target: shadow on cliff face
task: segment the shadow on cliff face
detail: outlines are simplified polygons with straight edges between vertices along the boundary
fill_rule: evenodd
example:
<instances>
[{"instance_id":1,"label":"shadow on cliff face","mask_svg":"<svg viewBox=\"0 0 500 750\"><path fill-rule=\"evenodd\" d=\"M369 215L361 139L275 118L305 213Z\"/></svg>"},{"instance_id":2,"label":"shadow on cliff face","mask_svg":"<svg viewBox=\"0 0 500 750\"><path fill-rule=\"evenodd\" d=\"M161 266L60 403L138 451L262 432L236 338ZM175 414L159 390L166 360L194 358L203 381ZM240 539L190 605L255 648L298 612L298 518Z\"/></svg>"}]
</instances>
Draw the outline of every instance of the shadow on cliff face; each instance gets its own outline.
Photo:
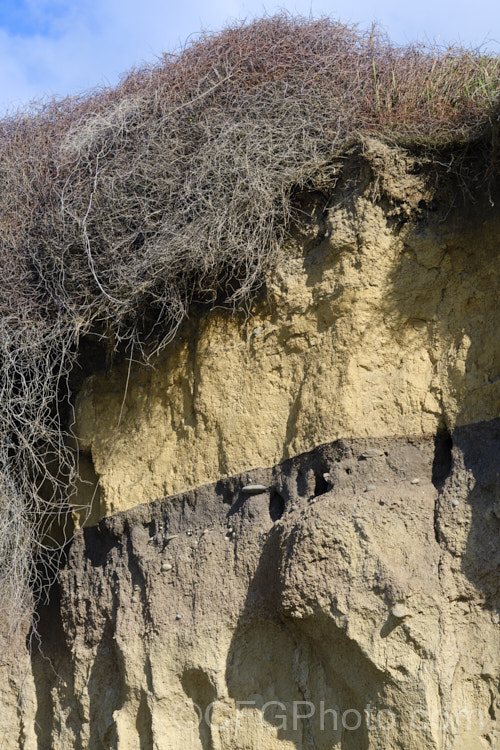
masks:
<instances>
[{"instance_id":1,"label":"shadow on cliff face","mask_svg":"<svg viewBox=\"0 0 500 750\"><path fill-rule=\"evenodd\" d=\"M462 569L465 574L486 597L486 605L500 611L500 548L499 544L500 534L500 418L487 423L473 425L470 429L464 428L457 430L455 438L456 444L462 453L466 471L473 476L474 482L467 499L472 514L465 552L462 561Z\"/></svg>"},{"instance_id":2,"label":"shadow on cliff face","mask_svg":"<svg viewBox=\"0 0 500 750\"><path fill-rule=\"evenodd\" d=\"M181 678L181 683L186 696L193 701L193 705L196 706L200 714L198 725L199 738L202 750L213 750L214 746L212 740L210 728L207 721L210 714L210 708L216 699L216 690L203 670L199 669L187 669L183 674Z\"/></svg>"},{"instance_id":3,"label":"shadow on cliff face","mask_svg":"<svg viewBox=\"0 0 500 750\"><path fill-rule=\"evenodd\" d=\"M454 208L444 219L429 212L419 225L402 233L403 247L400 260L392 276L386 307L395 318L394 327L401 339L403 350L405 336L412 335L412 328L419 328L423 350L427 351L433 365L433 377L429 390L429 402L438 422L434 482L439 494L435 510L435 532L438 543L459 560L460 571L466 576L459 586L459 598L466 600L474 597L474 589L480 593L486 607L499 610L500 604L498 582L500 559L498 541L500 529L500 388L500 308L498 304L500 213L492 199L481 195Z\"/></svg>"},{"instance_id":4,"label":"shadow on cliff face","mask_svg":"<svg viewBox=\"0 0 500 750\"><path fill-rule=\"evenodd\" d=\"M105 624L90 667L87 686L88 700L88 739L82 729L83 715L81 701L75 690L75 655L68 646L63 626L59 585L55 584L51 587L49 604L38 608L37 633L32 636L32 670L37 699L36 704L35 729L37 740L37 750L51 750L54 745L52 733L59 739L64 736L74 750L84 750L88 747L94 750L111 750L119 746L113 714L123 703L121 676L119 670L120 655L115 644L113 627L109 619Z\"/></svg>"},{"instance_id":5,"label":"shadow on cliff face","mask_svg":"<svg viewBox=\"0 0 500 750\"><path fill-rule=\"evenodd\" d=\"M61 707L64 706L65 724L74 739L73 750L84 750L80 737L81 718L74 696L74 685L71 655L63 629L59 586L55 583L51 589L50 601L45 605L38 608L37 634L32 635L32 657L31 664L36 694L35 730L37 741L37 750L51 750L53 746L52 730L61 723Z\"/></svg>"},{"instance_id":6,"label":"shadow on cliff face","mask_svg":"<svg viewBox=\"0 0 500 750\"><path fill-rule=\"evenodd\" d=\"M114 632L113 627L109 621L104 629L94 657L88 683L89 707L89 725L90 729L89 746L96 749L105 748L113 749L118 747L118 740L116 734L116 727L113 716L115 710L119 709L122 703L121 688L122 682L118 667L120 658L116 643L113 638Z\"/></svg>"},{"instance_id":7,"label":"shadow on cliff face","mask_svg":"<svg viewBox=\"0 0 500 750\"><path fill-rule=\"evenodd\" d=\"M325 611L321 611L313 593L307 604L312 613L303 615L286 605L286 585L282 574L286 566L293 563L293 531L289 536L276 526L270 532L261 554L257 570L249 586L244 610L237 625L227 657L225 677L228 693L239 708L238 725L247 738L252 737L252 747L267 746L272 732L279 741L291 743L299 750L329 750L333 747L340 747L344 750L362 750L369 747L368 732L365 712L369 704L380 705L384 689L385 677L363 653L358 644L349 638ZM233 739L237 747L238 735Z\"/></svg>"},{"instance_id":8,"label":"shadow on cliff face","mask_svg":"<svg viewBox=\"0 0 500 750\"><path fill-rule=\"evenodd\" d=\"M500 611L499 581L500 561L500 551L498 543L500 536L500 418L490 421L459 427L454 431L453 438L452 464L450 474L442 487L436 510L436 529L438 540L452 556L460 560L460 569L470 583L481 593L486 607ZM459 596L464 600L474 597L474 591L466 587L460 587Z\"/></svg>"}]
</instances>

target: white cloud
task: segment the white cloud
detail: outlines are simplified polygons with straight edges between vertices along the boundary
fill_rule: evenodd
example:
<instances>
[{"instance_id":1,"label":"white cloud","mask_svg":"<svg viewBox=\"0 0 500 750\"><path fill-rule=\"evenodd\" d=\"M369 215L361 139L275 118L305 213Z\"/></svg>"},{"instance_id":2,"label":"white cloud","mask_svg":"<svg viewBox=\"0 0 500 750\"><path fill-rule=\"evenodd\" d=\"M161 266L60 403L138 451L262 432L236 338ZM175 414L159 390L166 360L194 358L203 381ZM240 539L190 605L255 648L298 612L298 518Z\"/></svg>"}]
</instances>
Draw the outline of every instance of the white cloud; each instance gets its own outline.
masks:
<instances>
[{"instance_id":1,"label":"white cloud","mask_svg":"<svg viewBox=\"0 0 500 750\"><path fill-rule=\"evenodd\" d=\"M206 4L199 2L175 9L161 0L103 0L97 4L88 0L77 4L65 3L65 13L53 18L50 13L52 2L30 0L35 9L34 16L45 33L30 35L13 34L0 27L0 111L17 106L33 98L82 91L97 85L115 83L120 75L134 65L147 61L154 61L162 52L178 46L191 32L199 30L204 23L220 29L231 16L238 16L238 3L227 0L207 14Z\"/></svg>"}]
</instances>

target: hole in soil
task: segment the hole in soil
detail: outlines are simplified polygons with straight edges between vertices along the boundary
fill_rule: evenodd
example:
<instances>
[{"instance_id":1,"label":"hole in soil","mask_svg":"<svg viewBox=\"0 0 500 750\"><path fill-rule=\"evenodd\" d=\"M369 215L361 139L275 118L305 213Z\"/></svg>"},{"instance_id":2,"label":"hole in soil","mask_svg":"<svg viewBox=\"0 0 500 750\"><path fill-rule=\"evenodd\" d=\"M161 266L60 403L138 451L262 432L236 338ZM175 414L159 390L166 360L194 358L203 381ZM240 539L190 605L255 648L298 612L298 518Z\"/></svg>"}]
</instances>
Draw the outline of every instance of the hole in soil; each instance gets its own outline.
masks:
<instances>
[{"instance_id":1,"label":"hole in soil","mask_svg":"<svg viewBox=\"0 0 500 750\"><path fill-rule=\"evenodd\" d=\"M308 483L307 478L303 470L299 470L297 474L297 492L300 497L307 497L310 492L310 485L308 488Z\"/></svg>"},{"instance_id":2,"label":"hole in soil","mask_svg":"<svg viewBox=\"0 0 500 750\"><path fill-rule=\"evenodd\" d=\"M453 441L450 433L447 429L443 428L438 430L434 438L434 458L432 468L432 482L437 489L440 489L451 472L452 458L452 453Z\"/></svg>"},{"instance_id":3,"label":"hole in soil","mask_svg":"<svg viewBox=\"0 0 500 750\"><path fill-rule=\"evenodd\" d=\"M285 502L283 498L277 491L273 490L271 493L269 505L269 513L272 520L274 522L280 519L284 513L285 507Z\"/></svg>"},{"instance_id":4,"label":"hole in soil","mask_svg":"<svg viewBox=\"0 0 500 750\"><path fill-rule=\"evenodd\" d=\"M327 480L321 475L316 475L316 480L315 484L314 495L316 496L324 494L328 491L329 486Z\"/></svg>"}]
</instances>

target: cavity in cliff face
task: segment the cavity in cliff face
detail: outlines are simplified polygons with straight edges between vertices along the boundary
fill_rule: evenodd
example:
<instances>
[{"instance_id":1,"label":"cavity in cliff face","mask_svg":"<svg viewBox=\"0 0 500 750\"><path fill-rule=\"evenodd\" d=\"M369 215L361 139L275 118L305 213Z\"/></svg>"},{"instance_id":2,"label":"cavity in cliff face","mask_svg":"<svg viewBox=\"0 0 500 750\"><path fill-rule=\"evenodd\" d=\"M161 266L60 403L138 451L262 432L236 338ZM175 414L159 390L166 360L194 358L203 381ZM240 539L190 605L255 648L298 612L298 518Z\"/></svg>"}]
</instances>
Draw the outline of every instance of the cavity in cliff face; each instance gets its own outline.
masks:
<instances>
[{"instance_id":1,"label":"cavity in cliff face","mask_svg":"<svg viewBox=\"0 0 500 750\"><path fill-rule=\"evenodd\" d=\"M304 219L287 246L286 263L247 316L195 307L174 341L148 368L127 360L108 369L89 366L75 402L82 476L77 505L92 497L92 517L76 535L49 604L39 609L39 636L22 688L23 704L19 709L6 686L2 721L9 748L155 750L181 747L196 750L401 748L473 750L498 747L499 612L498 563L500 432L498 264L500 216L491 196L478 196L474 203L438 190L415 156L368 139L362 151L345 160L340 180L328 190L304 192L297 197Z\"/></svg>"}]
</instances>

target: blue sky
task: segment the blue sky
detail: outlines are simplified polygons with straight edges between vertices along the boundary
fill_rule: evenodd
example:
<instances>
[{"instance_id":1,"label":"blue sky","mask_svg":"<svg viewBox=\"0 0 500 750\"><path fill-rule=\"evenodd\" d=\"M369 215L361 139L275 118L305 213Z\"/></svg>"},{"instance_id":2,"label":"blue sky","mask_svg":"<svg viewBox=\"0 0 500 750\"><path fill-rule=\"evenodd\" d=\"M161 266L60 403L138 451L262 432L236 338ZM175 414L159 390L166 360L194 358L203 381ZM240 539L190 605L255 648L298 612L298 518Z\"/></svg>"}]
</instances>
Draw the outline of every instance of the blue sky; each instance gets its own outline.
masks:
<instances>
[{"instance_id":1,"label":"blue sky","mask_svg":"<svg viewBox=\"0 0 500 750\"><path fill-rule=\"evenodd\" d=\"M286 9L294 13L317 16L325 14L366 27L377 20L395 42L402 43L414 40L437 40L441 43L456 42L475 47L484 44L486 48L500 53L500 0L480 0L464 2L460 0L379 0L369 3L364 0L298 0L276 4L244 0L154 0L0 0L0 114L14 110L32 99L76 93L98 85L116 83L120 74L145 61L152 62L164 51L171 51L202 29L217 31L229 22Z\"/></svg>"}]
</instances>

